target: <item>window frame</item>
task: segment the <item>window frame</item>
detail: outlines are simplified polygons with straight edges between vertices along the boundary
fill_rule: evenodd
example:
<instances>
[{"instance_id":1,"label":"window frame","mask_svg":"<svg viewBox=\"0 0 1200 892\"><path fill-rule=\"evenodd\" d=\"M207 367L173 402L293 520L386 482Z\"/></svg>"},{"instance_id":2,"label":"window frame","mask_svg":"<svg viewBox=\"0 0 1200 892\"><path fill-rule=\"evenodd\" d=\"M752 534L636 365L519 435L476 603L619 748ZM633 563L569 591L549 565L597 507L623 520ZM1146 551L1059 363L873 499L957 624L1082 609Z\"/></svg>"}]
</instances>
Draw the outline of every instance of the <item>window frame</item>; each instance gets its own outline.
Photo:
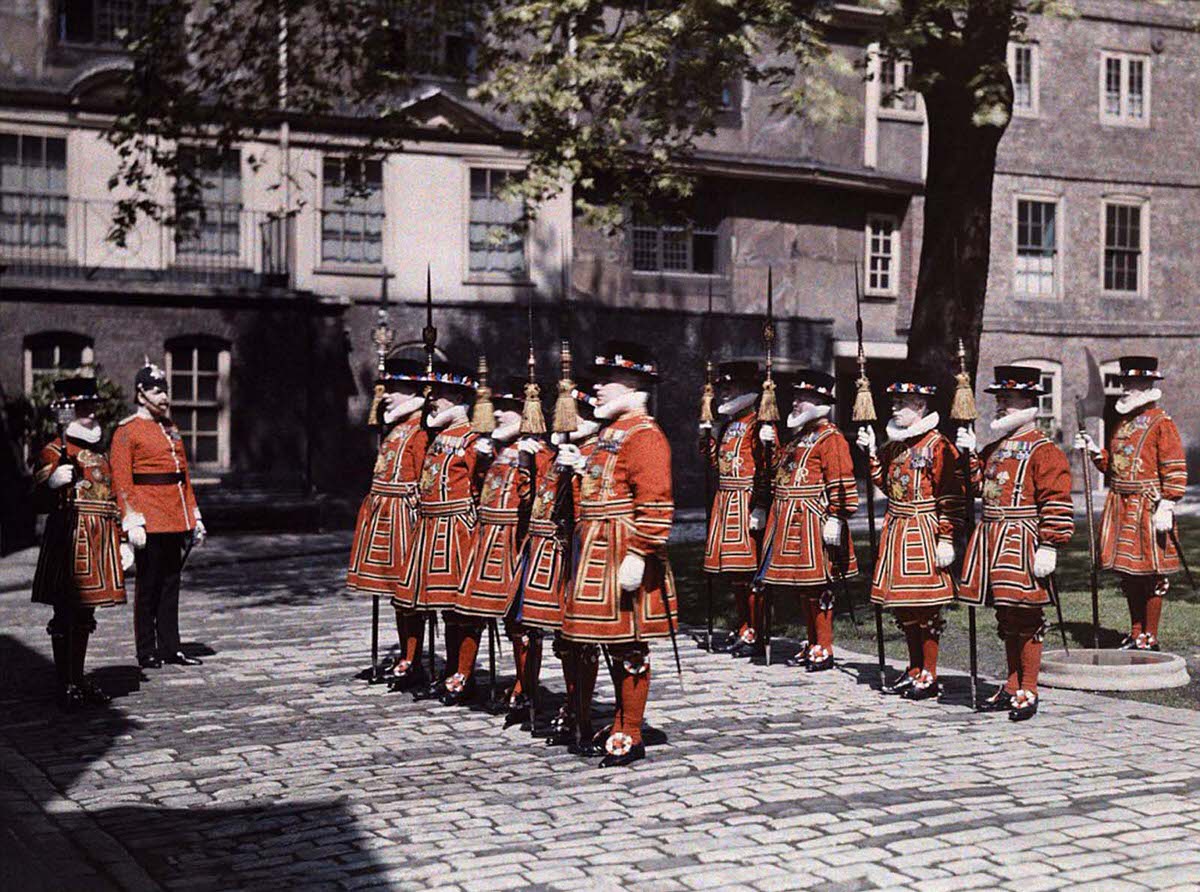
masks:
<instances>
[{"instance_id":1,"label":"window frame","mask_svg":"<svg viewBox=\"0 0 1200 892\"><path fill-rule=\"evenodd\" d=\"M909 121L924 121L923 98L919 92L908 87L907 92L913 96L914 107L910 109L890 104L887 99L888 94L897 91L896 74L892 79L892 83L885 88L883 83L886 55L881 49L878 43L872 43L868 50L870 78L868 82L868 89L874 92L869 98L868 105L874 107L876 118ZM894 63L894 72L899 73L907 68L911 80L912 61L905 59L896 59Z\"/></svg>"},{"instance_id":2,"label":"window frame","mask_svg":"<svg viewBox=\"0 0 1200 892\"><path fill-rule=\"evenodd\" d=\"M1014 88L1013 116L1035 118L1040 116L1040 45L1035 41L1010 41L1007 50L1007 65ZM1030 97L1031 101L1028 107L1016 105L1016 58L1018 50L1028 49L1030 53Z\"/></svg>"},{"instance_id":3,"label":"window frame","mask_svg":"<svg viewBox=\"0 0 1200 892\"><path fill-rule=\"evenodd\" d=\"M1064 292L1063 258L1065 257L1065 199L1061 195L1045 192L1021 191L1013 194L1012 202L1011 251L1011 296L1017 300L1039 301L1061 300ZM1017 287L1019 252L1019 206L1021 202L1033 202L1055 205L1055 240L1052 294L1048 295L1019 291Z\"/></svg>"},{"instance_id":4,"label":"window frame","mask_svg":"<svg viewBox=\"0 0 1200 892\"><path fill-rule=\"evenodd\" d=\"M203 335L175 337L164 343L163 365L172 395L172 408L192 410L217 406L217 462L201 462L194 460L194 443L188 443L188 437L181 429L190 468L196 474L218 474L229 471L231 466L230 430L231 408L230 374L231 370L231 345L225 340ZM200 400L195 398L198 366L197 350L210 350L217 353L217 397L215 401ZM173 353L178 350L189 350L192 354L192 368L190 372L193 385L193 400L176 400L173 391L173 378L176 373ZM190 431L194 442L195 433L194 426Z\"/></svg>"},{"instance_id":5,"label":"window frame","mask_svg":"<svg viewBox=\"0 0 1200 892\"><path fill-rule=\"evenodd\" d=\"M338 160L344 184L346 162L354 157L352 152L332 150L320 152L320 179L316 212L316 249L317 269L323 271L342 271L361 274L365 271L370 274L383 269L385 264L388 228L387 213L387 156L354 158L364 165L375 162L380 164L379 193L380 211L370 211L357 208L351 203L326 207L325 201L326 181L326 161ZM325 217L326 213L334 213L354 215L362 218L375 217L379 218L379 260L328 258L325 253ZM357 196L351 201L366 201L368 196ZM343 224L341 241L344 247L346 230Z\"/></svg>"},{"instance_id":6,"label":"window frame","mask_svg":"<svg viewBox=\"0 0 1200 892\"><path fill-rule=\"evenodd\" d=\"M480 170L520 175L526 172L525 166L507 159L497 158L465 158L462 166L463 212L463 231L462 273L464 284L530 284L532 280L531 233L533 228L527 225L521 234L523 265L521 271L511 273L502 271L472 270L471 265L471 235L472 217L471 213L472 193L471 179L473 171ZM489 175L489 190L492 182Z\"/></svg>"},{"instance_id":7,"label":"window frame","mask_svg":"<svg viewBox=\"0 0 1200 892\"><path fill-rule=\"evenodd\" d=\"M1151 55L1134 52L1115 50L1100 50L1098 77L1098 108L1099 120L1102 125L1139 128L1150 128L1152 110L1152 59ZM1129 116L1128 110L1129 92L1129 72L1131 59L1143 63L1143 115L1137 118ZM1120 67L1119 111L1114 115L1106 111L1106 68L1109 60L1118 60Z\"/></svg>"},{"instance_id":8,"label":"window frame","mask_svg":"<svg viewBox=\"0 0 1200 892\"><path fill-rule=\"evenodd\" d=\"M1150 232L1151 218L1149 197L1130 195L1104 195L1101 201L1099 219L1099 286L1103 296L1115 298L1145 298L1148 292L1148 282L1150 258ZM1117 290L1106 288L1105 277L1106 256L1109 249L1107 241L1107 216L1109 206L1133 207L1139 209L1139 248L1138 281L1136 290Z\"/></svg>"},{"instance_id":9,"label":"window frame","mask_svg":"<svg viewBox=\"0 0 1200 892\"><path fill-rule=\"evenodd\" d=\"M902 248L900 237L901 233L901 221L898 215L872 212L867 214L864 222L863 269L863 295L869 297L893 298L899 296L899 280L901 268ZM871 243L874 222L885 221L891 225L891 262L889 270L889 287L885 289L871 287L871 260L873 255Z\"/></svg>"},{"instance_id":10,"label":"window frame","mask_svg":"<svg viewBox=\"0 0 1200 892\"><path fill-rule=\"evenodd\" d=\"M44 331L31 334L24 338L22 344L22 380L23 392L27 395L32 393L34 382L33 351L51 344L56 352L56 362L63 346L67 344L78 347L81 352L81 365L75 369L66 369L57 363L55 369L59 372L79 371L95 364L94 340L89 336L67 331Z\"/></svg>"},{"instance_id":11,"label":"window frame","mask_svg":"<svg viewBox=\"0 0 1200 892\"><path fill-rule=\"evenodd\" d=\"M238 193L236 202L224 201L213 203L204 202L201 194L201 207L205 212L205 220L195 220L196 229L186 241L178 228L173 231L172 247L174 264L182 266L203 265L215 263L228 263L232 258L240 265L246 265L247 249L252 242L247 239L245 207L245 171L242 147L232 147L227 154L236 160L237 182ZM217 225L219 233L224 225L227 213L234 213L234 229L237 235L235 250L231 252L205 250L186 247L203 241L203 228ZM207 156L218 155L217 151L208 147L188 145L180 148L181 158L184 153L190 154L198 160ZM224 170L203 168L207 172L223 177ZM216 210L219 216L216 222L207 214L211 210Z\"/></svg>"},{"instance_id":12,"label":"window frame","mask_svg":"<svg viewBox=\"0 0 1200 892\"><path fill-rule=\"evenodd\" d=\"M1064 428L1062 399L1063 377L1063 363L1056 360L1040 358L1027 358L1017 360L1012 364L1034 367L1040 370L1043 376L1049 375L1053 382L1050 395L1050 416L1054 426L1052 432L1047 434L1054 442L1062 444L1065 433ZM1042 404L1041 400L1046 396L1038 396L1038 406L1039 412L1037 419L1043 418L1041 411Z\"/></svg>"},{"instance_id":13,"label":"window frame","mask_svg":"<svg viewBox=\"0 0 1200 892\"><path fill-rule=\"evenodd\" d=\"M631 218L626 227L629 270L634 277L660 277L717 279L723 276L722 235L723 220L712 227L696 226L693 221L685 225L669 224L639 224ZM663 235L668 232L686 232L687 269L668 269L664 267ZM656 245L657 267L653 269L640 269L635 266L635 234L637 230L652 231L656 234ZM695 248L694 239L697 234L704 236L710 236L714 239L712 272L695 271Z\"/></svg>"},{"instance_id":14,"label":"window frame","mask_svg":"<svg viewBox=\"0 0 1200 892\"><path fill-rule=\"evenodd\" d=\"M17 127L13 128L5 127L0 130L0 136L16 138L17 142L17 154L19 163L24 154L23 142L27 140L38 140L42 142L42 170L50 169L45 165L48 142L54 140L63 143L62 191L30 191L26 184L20 191L7 191L0 183L0 195L29 200L31 204L37 201L45 202L48 208L51 202L60 203L62 222L62 245L43 242L19 240L11 244L0 242L0 254L7 252L36 252L41 257L64 259L69 255L72 245L70 191L70 141L67 133L48 129ZM52 216L48 210L42 212L43 217ZM23 169L25 165L18 163L17 167Z\"/></svg>"}]
</instances>

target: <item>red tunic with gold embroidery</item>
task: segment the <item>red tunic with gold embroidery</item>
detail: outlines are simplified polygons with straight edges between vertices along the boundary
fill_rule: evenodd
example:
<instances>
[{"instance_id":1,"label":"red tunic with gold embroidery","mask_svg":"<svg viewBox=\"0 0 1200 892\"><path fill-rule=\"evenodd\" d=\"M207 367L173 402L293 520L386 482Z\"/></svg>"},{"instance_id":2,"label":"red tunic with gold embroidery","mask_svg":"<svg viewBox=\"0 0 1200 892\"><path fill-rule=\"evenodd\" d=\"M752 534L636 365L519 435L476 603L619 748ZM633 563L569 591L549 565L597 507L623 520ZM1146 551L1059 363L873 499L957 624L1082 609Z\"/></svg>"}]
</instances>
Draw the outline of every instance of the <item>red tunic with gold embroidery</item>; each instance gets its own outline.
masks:
<instances>
[{"instance_id":1,"label":"red tunic with gold embroidery","mask_svg":"<svg viewBox=\"0 0 1200 892\"><path fill-rule=\"evenodd\" d=\"M857 561L847 529L843 526L843 544L833 555L823 541L822 528L826 518L835 517L846 520L854 514L858 505L857 485L847 441L835 425L825 418L807 424L776 456L772 506L766 530L764 553L757 578L758 582L789 586L825 586L834 580L857 572Z\"/></svg>"},{"instance_id":2,"label":"red tunic with gold embroidery","mask_svg":"<svg viewBox=\"0 0 1200 892\"><path fill-rule=\"evenodd\" d=\"M758 436L757 410L752 408L724 425L719 441L707 436L702 444L707 459L717 471L717 489L712 502L703 568L708 572L732 572L753 573L757 568L761 553L762 533L752 533L749 528L750 513L757 506L766 506L769 501L769 474L766 467L765 450Z\"/></svg>"},{"instance_id":3,"label":"red tunic with gold embroidery","mask_svg":"<svg viewBox=\"0 0 1200 892\"><path fill-rule=\"evenodd\" d=\"M529 530L520 567L514 581L514 597L520 600L518 620L528 625L549 630L559 630L562 626L566 590L574 564L571 558L573 531L578 522L581 487L579 476L571 471L565 471L552 463L547 472L540 477L532 507ZM593 437L577 445L585 460L592 454L597 440ZM568 502L563 496L563 487L570 487L573 517L562 517Z\"/></svg>"},{"instance_id":4,"label":"red tunic with gold embroidery","mask_svg":"<svg viewBox=\"0 0 1200 892\"><path fill-rule=\"evenodd\" d=\"M110 461L116 498L126 524L144 523L146 533L186 532L194 529L199 513L190 479L183 441L176 425L169 419L155 419L141 410L120 422L113 436L110 451Z\"/></svg>"},{"instance_id":5,"label":"red tunic with gold embroidery","mask_svg":"<svg viewBox=\"0 0 1200 892\"><path fill-rule=\"evenodd\" d=\"M67 445L67 460L75 467L75 481L52 494L57 501L49 516L33 583L33 602L90 608L112 606L126 602L125 586L120 554L121 533L120 514L112 488L112 475L109 463L103 454L69 441ZM62 462L61 440L56 438L41 451L35 480L39 486L45 486L51 474Z\"/></svg>"},{"instance_id":6,"label":"red tunic with gold embroidery","mask_svg":"<svg viewBox=\"0 0 1200 892\"><path fill-rule=\"evenodd\" d=\"M521 469L521 452L514 443L501 449L485 475L479 502L479 523L455 608L459 613L492 617L505 615L511 602L520 556L522 542L518 539L521 505L530 497L533 484L528 471ZM544 447L534 456L534 478L540 480L548 469L552 459L551 451Z\"/></svg>"},{"instance_id":7,"label":"red tunic with gold embroidery","mask_svg":"<svg viewBox=\"0 0 1200 892\"><path fill-rule=\"evenodd\" d=\"M930 430L914 438L888 442L870 462L872 481L887 493L888 505L882 528L879 553L871 589L871 601L891 606L931 606L950 603L954 598L954 582L949 569L939 569L936 564L936 547L939 540L953 541L964 524L964 483L955 447L938 430Z\"/></svg>"},{"instance_id":8,"label":"red tunic with gold embroidery","mask_svg":"<svg viewBox=\"0 0 1200 892\"><path fill-rule=\"evenodd\" d=\"M416 524L418 503L417 484L429 441L428 433L421 426L420 413L393 427L383 439L374 468L371 488L362 503L358 514L347 579L347 588L375 596L392 595Z\"/></svg>"},{"instance_id":9,"label":"red tunic with gold embroidery","mask_svg":"<svg viewBox=\"0 0 1200 892\"><path fill-rule=\"evenodd\" d=\"M1037 428L1008 436L985 447L979 457L972 456L972 476L974 485L981 488L983 515L967 546L958 598L973 605L984 605L990 593L993 603L1003 606L1043 606L1052 602L1045 581L1032 575L1034 551L1040 546L1058 547L1070 541L1074 526L1070 471L1066 455Z\"/></svg>"},{"instance_id":10,"label":"red tunic with gold embroidery","mask_svg":"<svg viewBox=\"0 0 1200 892\"><path fill-rule=\"evenodd\" d=\"M674 514L669 444L658 424L647 414L631 413L615 420L602 431L584 469L579 501L578 552L573 583L567 595L562 631L565 638L581 641L627 642L666 637L673 626L676 610L674 582L666 550ZM618 571L627 553L638 554L646 560L642 585L632 592L620 589Z\"/></svg>"},{"instance_id":11,"label":"red tunic with gold embroidery","mask_svg":"<svg viewBox=\"0 0 1200 892\"><path fill-rule=\"evenodd\" d=\"M402 566L403 572L396 584L395 605L406 608L431 609L452 609L464 576L477 524L478 486L477 467L481 459L475 447L479 438L465 419L451 425L437 434L427 450L418 485L418 517L412 540Z\"/></svg>"},{"instance_id":12,"label":"red tunic with gold embroidery","mask_svg":"<svg viewBox=\"0 0 1200 892\"><path fill-rule=\"evenodd\" d=\"M1093 460L1106 477L1109 487L1102 518L1100 538L1100 561L1103 568L1131 575L1163 575L1178 572L1182 566L1172 537L1154 532L1153 515L1160 499L1177 501L1183 497L1187 481L1185 454L1176 424L1164 410L1152 404L1123 418L1116 426L1107 449Z\"/></svg>"}]
</instances>

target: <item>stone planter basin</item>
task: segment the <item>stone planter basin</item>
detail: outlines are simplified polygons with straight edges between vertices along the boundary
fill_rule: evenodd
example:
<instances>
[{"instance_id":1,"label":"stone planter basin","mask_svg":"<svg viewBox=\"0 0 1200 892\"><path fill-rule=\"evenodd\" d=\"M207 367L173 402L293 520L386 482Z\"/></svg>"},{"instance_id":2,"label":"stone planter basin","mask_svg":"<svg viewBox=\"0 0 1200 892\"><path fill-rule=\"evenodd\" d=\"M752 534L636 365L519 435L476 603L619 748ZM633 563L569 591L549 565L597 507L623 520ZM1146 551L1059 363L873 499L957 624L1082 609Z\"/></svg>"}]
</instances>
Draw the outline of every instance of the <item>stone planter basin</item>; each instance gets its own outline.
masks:
<instances>
[{"instance_id":1,"label":"stone planter basin","mask_svg":"<svg viewBox=\"0 0 1200 892\"><path fill-rule=\"evenodd\" d=\"M1044 652L1039 684L1050 687L1095 691L1123 691L1163 689L1187 685L1190 681L1184 658L1173 654L1142 651L1124 651L1112 649L1072 649L1069 653L1059 650Z\"/></svg>"}]
</instances>

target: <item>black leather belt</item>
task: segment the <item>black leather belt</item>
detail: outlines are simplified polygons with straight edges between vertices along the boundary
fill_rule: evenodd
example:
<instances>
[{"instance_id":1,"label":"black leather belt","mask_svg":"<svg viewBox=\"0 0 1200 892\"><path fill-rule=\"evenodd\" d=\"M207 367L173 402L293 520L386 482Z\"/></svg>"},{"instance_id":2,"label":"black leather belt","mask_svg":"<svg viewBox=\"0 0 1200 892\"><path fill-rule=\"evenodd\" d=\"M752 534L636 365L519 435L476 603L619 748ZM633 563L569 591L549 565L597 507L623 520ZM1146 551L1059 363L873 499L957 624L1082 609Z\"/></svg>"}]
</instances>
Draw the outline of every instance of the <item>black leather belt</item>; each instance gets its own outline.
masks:
<instances>
[{"instance_id":1,"label":"black leather belt","mask_svg":"<svg viewBox=\"0 0 1200 892\"><path fill-rule=\"evenodd\" d=\"M132 477L134 485L172 485L184 482L184 474L180 472L174 472L170 473L134 473Z\"/></svg>"}]
</instances>

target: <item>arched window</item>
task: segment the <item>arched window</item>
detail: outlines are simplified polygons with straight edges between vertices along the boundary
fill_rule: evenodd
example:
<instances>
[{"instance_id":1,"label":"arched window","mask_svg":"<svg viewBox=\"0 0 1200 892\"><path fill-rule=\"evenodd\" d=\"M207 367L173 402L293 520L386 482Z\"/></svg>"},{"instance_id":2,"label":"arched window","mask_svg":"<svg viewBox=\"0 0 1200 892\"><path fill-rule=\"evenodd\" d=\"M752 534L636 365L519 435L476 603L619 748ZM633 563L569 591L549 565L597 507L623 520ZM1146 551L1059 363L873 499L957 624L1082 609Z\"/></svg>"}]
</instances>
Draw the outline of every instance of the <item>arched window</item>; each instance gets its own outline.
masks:
<instances>
[{"instance_id":1,"label":"arched window","mask_svg":"<svg viewBox=\"0 0 1200 892\"><path fill-rule=\"evenodd\" d=\"M215 337L199 335L174 338L165 343L165 370L168 376L172 403L172 413L184 442L189 462L199 471L222 471L230 468L230 378L231 356L228 342Z\"/></svg>"},{"instance_id":2,"label":"arched window","mask_svg":"<svg viewBox=\"0 0 1200 892\"><path fill-rule=\"evenodd\" d=\"M1053 360L1039 359L1019 359L1015 364L1035 367L1041 370L1041 383L1046 393L1038 398L1037 423L1049 437L1057 442L1062 443L1062 363Z\"/></svg>"},{"instance_id":3,"label":"arched window","mask_svg":"<svg viewBox=\"0 0 1200 892\"><path fill-rule=\"evenodd\" d=\"M95 359L92 339L84 335L68 332L55 331L34 334L26 337L24 343L23 387L26 393L31 393L37 381L48 378L53 379L66 372L75 372L94 364Z\"/></svg>"}]
</instances>

